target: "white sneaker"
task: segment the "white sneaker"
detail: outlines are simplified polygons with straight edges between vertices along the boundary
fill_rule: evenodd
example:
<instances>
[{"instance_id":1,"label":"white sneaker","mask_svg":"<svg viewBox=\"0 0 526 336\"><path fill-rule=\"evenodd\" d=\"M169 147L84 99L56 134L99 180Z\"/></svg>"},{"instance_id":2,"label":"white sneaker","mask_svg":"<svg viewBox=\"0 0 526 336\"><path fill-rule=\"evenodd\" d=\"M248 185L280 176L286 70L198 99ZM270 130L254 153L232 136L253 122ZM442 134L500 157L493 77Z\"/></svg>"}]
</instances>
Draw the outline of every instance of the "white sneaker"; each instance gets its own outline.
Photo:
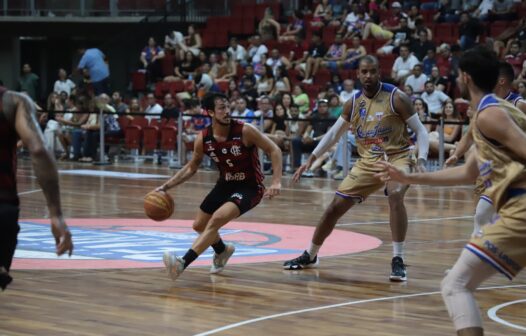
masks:
<instances>
[{"instance_id":1,"label":"white sneaker","mask_svg":"<svg viewBox=\"0 0 526 336\"><path fill-rule=\"evenodd\" d=\"M333 167L334 165L332 160L329 160L328 162L321 167L323 171L327 172L327 173L333 170Z\"/></svg>"},{"instance_id":2,"label":"white sneaker","mask_svg":"<svg viewBox=\"0 0 526 336\"><path fill-rule=\"evenodd\" d=\"M211 274L215 274L219 273L223 270L227 263L229 259L233 254L235 251L235 246L231 243L226 243L225 246L226 246L224 251L220 254L218 254L214 253L213 259L213 263L211 267L210 272Z\"/></svg>"},{"instance_id":3,"label":"white sneaker","mask_svg":"<svg viewBox=\"0 0 526 336\"><path fill-rule=\"evenodd\" d=\"M175 252L169 251L165 251L163 257L163 261L165 265L169 275L172 280L175 280L183 273L185 261L181 258L176 256Z\"/></svg>"}]
</instances>

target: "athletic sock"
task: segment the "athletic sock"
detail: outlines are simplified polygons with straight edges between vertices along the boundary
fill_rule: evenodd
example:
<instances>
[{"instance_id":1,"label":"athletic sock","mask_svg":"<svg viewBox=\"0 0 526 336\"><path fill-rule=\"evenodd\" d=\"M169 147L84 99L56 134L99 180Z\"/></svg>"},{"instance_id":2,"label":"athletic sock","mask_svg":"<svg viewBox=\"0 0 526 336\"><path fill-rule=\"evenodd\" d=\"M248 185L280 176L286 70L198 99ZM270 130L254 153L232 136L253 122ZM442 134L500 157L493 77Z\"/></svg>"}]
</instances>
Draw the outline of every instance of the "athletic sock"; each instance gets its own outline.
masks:
<instances>
[{"instance_id":1,"label":"athletic sock","mask_svg":"<svg viewBox=\"0 0 526 336\"><path fill-rule=\"evenodd\" d=\"M185 262L184 266L185 270L193 261L197 259L198 255L197 254L194 250L190 249L186 252L186 253L183 258Z\"/></svg>"},{"instance_id":2,"label":"athletic sock","mask_svg":"<svg viewBox=\"0 0 526 336\"><path fill-rule=\"evenodd\" d=\"M220 254L224 252L226 247L224 243L221 238L217 242L211 245L213 249L216 254Z\"/></svg>"},{"instance_id":3,"label":"athletic sock","mask_svg":"<svg viewBox=\"0 0 526 336\"><path fill-rule=\"evenodd\" d=\"M307 251L309 254L311 262L316 257L321 246L322 245L317 245L311 242L309 249Z\"/></svg>"},{"instance_id":4,"label":"athletic sock","mask_svg":"<svg viewBox=\"0 0 526 336\"><path fill-rule=\"evenodd\" d=\"M405 242L393 242L393 257L395 257L397 256L403 259L404 259L404 246Z\"/></svg>"}]
</instances>

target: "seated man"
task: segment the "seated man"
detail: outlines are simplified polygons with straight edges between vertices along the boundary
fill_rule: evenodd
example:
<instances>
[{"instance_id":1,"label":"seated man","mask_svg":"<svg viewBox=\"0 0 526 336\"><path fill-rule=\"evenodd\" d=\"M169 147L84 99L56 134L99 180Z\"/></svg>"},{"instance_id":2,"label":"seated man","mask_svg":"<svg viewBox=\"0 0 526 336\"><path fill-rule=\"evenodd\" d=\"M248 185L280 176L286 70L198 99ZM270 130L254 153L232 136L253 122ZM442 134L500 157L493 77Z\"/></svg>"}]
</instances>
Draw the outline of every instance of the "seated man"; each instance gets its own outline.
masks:
<instances>
[{"instance_id":1,"label":"seated man","mask_svg":"<svg viewBox=\"0 0 526 336\"><path fill-rule=\"evenodd\" d=\"M302 134L292 139L292 145L293 167L295 169L301 166L301 157L303 152L311 152L317 145L326 132L330 128L331 124L329 121L329 108L328 101L324 99L318 101L318 109L313 113L311 121Z\"/></svg>"}]
</instances>

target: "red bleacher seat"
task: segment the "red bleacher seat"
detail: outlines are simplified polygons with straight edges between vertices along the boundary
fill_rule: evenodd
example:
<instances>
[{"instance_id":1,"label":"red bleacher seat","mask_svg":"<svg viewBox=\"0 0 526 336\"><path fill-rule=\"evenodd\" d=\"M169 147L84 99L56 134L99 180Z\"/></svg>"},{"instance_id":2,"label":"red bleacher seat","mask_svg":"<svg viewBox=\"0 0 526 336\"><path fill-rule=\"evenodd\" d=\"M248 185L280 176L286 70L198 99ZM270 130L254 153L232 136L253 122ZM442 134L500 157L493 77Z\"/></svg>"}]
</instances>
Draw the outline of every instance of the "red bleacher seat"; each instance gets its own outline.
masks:
<instances>
[{"instance_id":1,"label":"red bleacher seat","mask_svg":"<svg viewBox=\"0 0 526 336\"><path fill-rule=\"evenodd\" d=\"M143 149L147 151L152 151L156 149L157 149L158 144L159 140L159 130L158 126L147 126L142 130L143 136L142 138L143 142Z\"/></svg>"},{"instance_id":2,"label":"red bleacher seat","mask_svg":"<svg viewBox=\"0 0 526 336\"><path fill-rule=\"evenodd\" d=\"M143 72L133 72L132 75L132 90L136 92L139 92L146 91L146 74Z\"/></svg>"},{"instance_id":3,"label":"red bleacher seat","mask_svg":"<svg viewBox=\"0 0 526 336\"><path fill-rule=\"evenodd\" d=\"M140 127L136 125L130 125L126 128L125 135L125 147L130 150L131 149L139 149L141 144L141 127Z\"/></svg>"},{"instance_id":4,"label":"red bleacher seat","mask_svg":"<svg viewBox=\"0 0 526 336\"><path fill-rule=\"evenodd\" d=\"M496 21L490 24L490 36L493 37L497 37L509 27L509 23L506 21Z\"/></svg>"},{"instance_id":5,"label":"red bleacher seat","mask_svg":"<svg viewBox=\"0 0 526 336\"><path fill-rule=\"evenodd\" d=\"M320 68L319 70L314 77L314 82L319 85L325 86L327 83L331 81L332 74L331 73L328 69L324 68Z\"/></svg>"},{"instance_id":6,"label":"red bleacher seat","mask_svg":"<svg viewBox=\"0 0 526 336\"><path fill-rule=\"evenodd\" d=\"M368 54L375 54L376 50L374 50L374 43L375 43L374 39L365 39L367 40L362 40L361 44L363 45L366 50Z\"/></svg>"},{"instance_id":7,"label":"red bleacher seat","mask_svg":"<svg viewBox=\"0 0 526 336\"><path fill-rule=\"evenodd\" d=\"M173 125L168 125L161 128L161 141L160 146L161 150L175 150L177 145L177 128Z\"/></svg>"}]
</instances>

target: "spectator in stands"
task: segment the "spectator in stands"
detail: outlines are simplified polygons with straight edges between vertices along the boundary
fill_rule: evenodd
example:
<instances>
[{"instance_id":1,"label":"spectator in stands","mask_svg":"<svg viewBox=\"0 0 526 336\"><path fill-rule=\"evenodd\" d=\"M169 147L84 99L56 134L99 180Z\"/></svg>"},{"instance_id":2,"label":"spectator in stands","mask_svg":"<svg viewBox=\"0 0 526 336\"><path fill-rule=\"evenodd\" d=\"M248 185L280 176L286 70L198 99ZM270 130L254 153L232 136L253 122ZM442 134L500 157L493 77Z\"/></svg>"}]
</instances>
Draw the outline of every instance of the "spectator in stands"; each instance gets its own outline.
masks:
<instances>
[{"instance_id":1,"label":"spectator in stands","mask_svg":"<svg viewBox=\"0 0 526 336\"><path fill-rule=\"evenodd\" d=\"M180 112L178 108L176 107L174 98L171 93L166 93L164 97L164 106L162 109L161 115L161 119L165 119L167 120L172 119L177 120Z\"/></svg>"},{"instance_id":2,"label":"spectator in stands","mask_svg":"<svg viewBox=\"0 0 526 336\"><path fill-rule=\"evenodd\" d=\"M155 97L153 93L148 93L147 96L147 105L144 111L146 115L147 114L151 114L145 116L148 121L150 121L153 119L157 119L160 117L155 115L156 114L160 115L161 114L163 110L162 106L158 104Z\"/></svg>"},{"instance_id":3,"label":"spectator in stands","mask_svg":"<svg viewBox=\"0 0 526 336\"><path fill-rule=\"evenodd\" d=\"M422 73L422 65L420 64L416 64L413 68L412 73L405 81L405 85L411 87L414 93L414 94L419 95L424 91L425 87L425 85L428 79L426 75Z\"/></svg>"},{"instance_id":4,"label":"spectator in stands","mask_svg":"<svg viewBox=\"0 0 526 336\"><path fill-rule=\"evenodd\" d=\"M227 96L229 100L232 100L234 98L236 101L239 96L240 96L240 92L237 85L237 84L234 78L230 79L228 83L228 87L226 92L226 96Z\"/></svg>"},{"instance_id":5,"label":"spectator in stands","mask_svg":"<svg viewBox=\"0 0 526 336\"><path fill-rule=\"evenodd\" d=\"M455 149L455 144L460 138L462 129L462 125L458 124L445 124L443 129L444 135L444 147L446 155L450 154L450 151ZM444 120L447 122L457 122L461 121L458 113L452 101L448 101L444 106L443 110ZM438 154L439 150L439 135L440 129L429 133L429 147L430 153L434 153Z\"/></svg>"},{"instance_id":6,"label":"spectator in stands","mask_svg":"<svg viewBox=\"0 0 526 336\"><path fill-rule=\"evenodd\" d=\"M248 117L246 118L252 117L252 119L242 119L243 122L252 123L254 123L255 119L255 115L254 111L247 106L247 101L246 97L242 96L241 95L236 101L232 115L233 116Z\"/></svg>"},{"instance_id":7,"label":"spectator in stands","mask_svg":"<svg viewBox=\"0 0 526 336\"><path fill-rule=\"evenodd\" d=\"M428 50L433 50L434 53L435 46L434 43L428 40L427 37L427 32L423 29L418 32L418 39L413 41L410 46L410 48L413 54L419 61L423 61L427 54L428 55Z\"/></svg>"},{"instance_id":8,"label":"spectator in stands","mask_svg":"<svg viewBox=\"0 0 526 336\"><path fill-rule=\"evenodd\" d=\"M482 0L479 5L478 7L473 14L474 16L479 18L484 21L488 20L490 17L491 12L493 9L493 5L495 0Z\"/></svg>"},{"instance_id":9,"label":"spectator in stands","mask_svg":"<svg viewBox=\"0 0 526 336\"><path fill-rule=\"evenodd\" d=\"M154 82L161 77L162 72L161 69L161 59L165 57L165 53L163 49L158 46L154 38L150 37L147 45L142 51L140 56L140 60L144 68L147 72L148 78L150 82Z\"/></svg>"},{"instance_id":10,"label":"spectator in stands","mask_svg":"<svg viewBox=\"0 0 526 336\"><path fill-rule=\"evenodd\" d=\"M462 12L460 16L459 35L460 35L459 44L463 51L467 50L473 47L478 43L482 28L478 19L471 17L468 12Z\"/></svg>"},{"instance_id":11,"label":"spectator in stands","mask_svg":"<svg viewBox=\"0 0 526 336\"><path fill-rule=\"evenodd\" d=\"M78 65L78 69L84 73L85 70L88 73L95 95L99 95L103 93L109 94L109 76L110 74L108 66L106 62L104 53L100 50L96 48L85 49L83 46L78 49L79 54L82 55L81 59Z\"/></svg>"},{"instance_id":12,"label":"spectator in stands","mask_svg":"<svg viewBox=\"0 0 526 336\"><path fill-rule=\"evenodd\" d=\"M427 33L427 40L431 42L433 42L433 32L430 28L426 26L424 20L420 18L419 18L415 20L415 25L414 32L412 36L414 40L418 40L419 39L419 35L418 35L421 30L425 30Z\"/></svg>"},{"instance_id":13,"label":"spectator in stands","mask_svg":"<svg viewBox=\"0 0 526 336\"><path fill-rule=\"evenodd\" d=\"M317 28L323 27L329 24L332 20L332 8L329 2L329 0L322 0L316 7L314 12L313 15L313 19L311 23L312 27L319 27Z\"/></svg>"},{"instance_id":14,"label":"spectator in stands","mask_svg":"<svg viewBox=\"0 0 526 336\"><path fill-rule=\"evenodd\" d=\"M414 92L412 87L409 85L404 85L403 90L403 91L411 100L412 101L418 97Z\"/></svg>"},{"instance_id":15,"label":"spectator in stands","mask_svg":"<svg viewBox=\"0 0 526 336\"><path fill-rule=\"evenodd\" d=\"M184 121L183 140L186 146L184 145L185 155L192 150L193 146L192 145L199 133L201 133L205 128L209 127L210 123L210 118L203 117L204 113L198 101L193 99L189 99L184 101L185 112Z\"/></svg>"},{"instance_id":16,"label":"spectator in stands","mask_svg":"<svg viewBox=\"0 0 526 336\"><path fill-rule=\"evenodd\" d=\"M275 20L274 16L270 7L266 7L264 13L264 15L258 25L258 32L261 37L262 41L277 40L280 36L281 25Z\"/></svg>"},{"instance_id":17,"label":"spectator in stands","mask_svg":"<svg viewBox=\"0 0 526 336\"><path fill-rule=\"evenodd\" d=\"M355 3L351 6L351 10L346 17L341 28L340 27L339 33L344 34L344 39L348 39L354 36L358 36L362 34L361 33L367 22L370 18L367 13L360 9L359 8L357 3Z\"/></svg>"},{"instance_id":18,"label":"spectator in stands","mask_svg":"<svg viewBox=\"0 0 526 336\"><path fill-rule=\"evenodd\" d=\"M423 71L426 76L430 76L432 71L433 67L436 67L436 54L434 48L432 49L427 50L427 54L424 58L422 63L423 69Z\"/></svg>"},{"instance_id":19,"label":"spectator in stands","mask_svg":"<svg viewBox=\"0 0 526 336\"><path fill-rule=\"evenodd\" d=\"M451 4L450 0L440 0L438 4L438 10L436 14L435 14L433 18L435 22L439 23L448 22L458 22L459 18L459 17L454 8L452 8L452 4Z\"/></svg>"},{"instance_id":20,"label":"spectator in stands","mask_svg":"<svg viewBox=\"0 0 526 336\"><path fill-rule=\"evenodd\" d=\"M57 114L54 119L61 124L61 131L58 135L59 140L64 150L63 154L58 158L61 160L66 160L70 158L70 147L72 143L72 133L75 128L76 127L80 126L79 119L80 114L74 114L70 112L78 112L77 105L75 96L72 95L68 97L66 102L64 114Z\"/></svg>"},{"instance_id":21,"label":"spectator in stands","mask_svg":"<svg viewBox=\"0 0 526 336\"><path fill-rule=\"evenodd\" d=\"M394 33L388 29L381 26L372 22L367 22L361 31L362 31L362 40L366 40L371 36L375 39L383 41L392 39L394 35Z\"/></svg>"},{"instance_id":22,"label":"spectator in stands","mask_svg":"<svg viewBox=\"0 0 526 336\"><path fill-rule=\"evenodd\" d=\"M520 42L515 39L510 39L508 42L504 58L506 62L512 65L514 69L515 75L518 75L522 70L523 64L526 59L525 54L521 52L520 47Z\"/></svg>"},{"instance_id":23,"label":"spectator in stands","mask_svg":"<svg viewBox=\"0 0 526 336\"><path fill-rule=\"evenodd\" d=\"M308 95L305 93L303 87L299 85L295 85L293 89L292 95L293 95L294 104L298 105L300 113L301 116L307 117L309 116L310 102Z\"/></svg>"},{"instance_id":24,"label":"spectator in stands","mask_svg":"<svg viewBox=\"0 0 526 336\"><path fill-rule=\"evenodd\" d=\"M237 75L237 67L235 62L233 58L229 57L228 53L224 51L221 52L221 56L219 61L216 65L216 71L212 77L216 83L221 82L227 82L233 78Z\"/></svg>"},{"instance_id":25,"label":"spectator in stands","mask_svg":"<svg viewBox=\"0 0 526 336\"><path fill-rule=\"evenodd\" d=\"M285 57L280 55L279 50L275 48L271 50L271 57L266 60L265 64L270 66L272 69L274 76L277 76L277 69L283 66L288 67L286 68L290 67L290 63L288 59Z\"/></svg>"},{"instance_id":26,"label":"spectator in stands","mask_svg":"<svg viewBox=\"0 0 526 336\"><path fill-rule=\"evenodd\" d=\"M260 96L263 95L269 95L272 90L274 89L275 81L271 66L265 65L263 69L262 77L260 79L257 84L257 91Z\"/></svg>"},{"instance_id":27,"label":"spectator in stands","mask_svg":"<svg viewBox=\"0 0 526 336\"><path fill-rule=\"evenodd\" d=\"M343 105L340 101L339 96L335 94L331 94L328 98L329 104L329 114L331 118L336 119L340 116L343 110Z\"/></svg>"},{"instance_id":28,"label":"spectator in stands","mask_svg":"<svg viewBox=\"0 0 526 336\"><path fill-rule=\"evenodd\" d=\"M187 31L188 35L184 37L184 43L180 43L179 45L181 48L183 52L191 51L192 52L194 56L198 56L200 54L200 50L202 47L202 40L200 35L196 30L194 25L190 24Z\"/></svg>"},{"instance_id":29,"label":"spectator in stands","mask_svg":"<svg viewBox=\"0 0 526 336\"><path fill-rule=\"evenodd\" d=\"M68 96L70 96L75 88L76 86L74 82L67 77L67 73L64 69L60 68L58 72L58 79L54 84L54 92L57 93L66 92Z\"/></svg>"},{"instance_id":30,"label":"spectator in stands","mask_svg":"<svg viewBox=\"0 0 526 336\"><path fill-rule=\"evenodd\" d=\"M324 55L326 54L327 50L323 44L320 34L318 32L314 32L312 36L312 44L309 49L308 55L305 66L305 79L302 81L305 83L312 84L312 79L316 74L323 60Z\"/></svg>"},{"instance_id":31,"label":"spectator in stands","mask_svg":"<svg viewBox=\"0 0 526 336\"><path fill-rule=\"evenodd\" d=\"M351 79L345 79L343 83L343 90L340 94L340 100L342 104L345 104L348 100L352 98L352 96L358 92L360 91L354 88L354 81Z\"/></svg>"},{"instance_id":32,"label":"spectator in stands","mask_svg":"<svg viewBox=\"0 0 526 336\"><path fill-rule=\"evenodd\" d=\"M448 81L447 77L441 76L440 75L438 67L434 66L432 69L431 74L429 77L428 75L429 81L433 82L436 90L443 92L447 89Z\"/></svg>"},{"instance_id":33,"label":"spectator in stands","mask_svg":"<svg viewBox=\"0 0 526 336\"><path fill-rule=\"evenodd\" d=\"M413 102L413 104L415 111L418 115L421 121L422 122L426 122L432 120L431 116L430 116L427 103L421 98L416 98ZM424 125L429 133L431 130L431 124L427 123L424 124Z\"/></svg>"},{"instance_id":34,"label":"spectator in stands","mask_svg":"<svg viewBox=\"0 0 526 336\"><path fill-rule=\"evenodd\" d=\"M335 37L334 42L329 48L322 60L321 65L327 68L332 72L336 72L343 64L346 54L346 44L343 43L343 38L341 34L337 33Z\"/></svg>"},{"instance_id":35,"label":"spectator in stands","mask_svg":"<svg viewBox=\"0 0 526 336\"><path fill-rule=\"evenodd\" d=\"M253 64L259 63L261 60L261 56L268 53L268 48L263 44L262 43L261 36L259 35L254 35L251 39L250 41L251 43L249 47L248 52L249 61Z\"/></svg>"},{"instance_id":36,"label":"spectator in stands","mask_svg":"<svg viewBox=\"0 0 526 336\"><path fill-rule=\"evenodd\" d=\"M318 108L313 114L313 118L302 134L297 135L296 137L292 139L292 146L293 168L294 169L298 168L301 164L301 157L303 152L310 152L314 149L330 127L331 126L330 119L328 101L326 100L321 100L317 102ZM307 175L314 176L311 172Z\"/></svg>"},{"instance_id":37,"label":"spectator in stands","mask_svg":"<svg viewBox=\"0 0 526 336\"><path fill-rule=\"evenodd\" d=\"M332 9L332 18L331 25L334 26L340 26L343 21L344 17L345 14L346 16L345 0L332 0L330 2Z\"/></svg>"},{"instance_id":38,"label":"spectator in stands","mask_svg":"<svg viewBox=\"0 0 526 336\"><path fill-rule=\"evenodd\" d=\"M39 101L39 76L33 73L30 65L26 63L22 68L22 74L18 82L18 90L24 92L35 101Z\"/></svg>"},{"instance_id":39,"label":"spectator in stands","mask_svg":"<svg viewBox=\"0 0 526 336\"><path fill-rule=\"evenodd\" d=\"M352 45L347 49L345 58L342 65L343 69L350 70L354 70L358 68L358 64L361 57L366 56L367 52L365 48L361 43L361 38L358 36L354 36L352 39Z\"/></svg>"},{"instance_id":40,"label":"spectator in stands","mask_svg":"<svg viewBox=\"0 0 526 336\"><path fill-rule=\"evenodd\" d=\"M164 81L170 82L182 80L186 80L186 79L190 80L193 78L196 71L198 67L198 62L196 58L192 52L188 51L185 53L185 57L183 61L175 66L174 75L170 76L164 78Z\"/></svg>"},{"instance_id":41,"label":"spectator in stands","mask_svg":"<svg viewBox=\"0 0 526 336\"><path fill-rule=\"evenodd\" d=\"M205 96L209 91L213 91L216 92L220 91L218 87L214 84L212 77L209 74L205 73L198 73L195 77L195 83L196 89L198 93L198 97L201 98Z\"/></svg>"},{"instance_id":42,"label":"spectator in stands","mask_svg":"<svg viewBox=\"0 0 526 336\"><path fill-rule=\"evenodd\" d=\"M112 105L115 109L118 114L130 113L130 109L128 105L123 102L122 97L119 91L115 91L112 95Z\"/></svg>"},{"instance_id":43,"label":"spectator in stands","mask_svg":"<svg viewBox=\"0 0 526 336\"><path fill-rule=\"evenodd\" d=\"M429 111L432 117L436 116L441 114L443 110L446 103L452 102L451 98L441 91L435 90L435 86L432 80L428 80L425 84L425 92L420 97L427 103Z\"/></svg>"},{"instance_id":44,"label":"spectator in stands","mask_svg":"<svg viewBox=\"0 0 526 336\"><path fill-rule=\"evenodd\" d=\"M92 163L96 155L99 136L100 123L98 116L100 115L95 110L95 102L91 99L88 103L88 108L89 114L86 122L80 126L80 132L74 132L72 141L74 149L74 158L77 158L79 162ZM82 143L83 143L82 150L82 156L78 158L75 147L80 149Z\"/></svg>"},{"instance_id":45,"label":"spectator in stands","mask_svg":"<svg viewBox=\"0 0 526 336\"><path fill-rule=\"evenodd\" d=\"M230 45L227 51L230 56L233 57L234 61L242 65L242 66L246 66L247 55L247 51L246 50L243 46L239 44L237 38L233 36L230 40Z\"/></svg>"},{"instance_id":46,"label":"spectator in stands","mask_svg":"<svg viewBox=\"0 0 526 336\"><path fill-rule=\"evenodd\" d=\"M169 51L173 51L178 57L182 59L183 58L182 56L184 53L183 49L180 46L180 44L184 44L184 37L182 33L177 31L172 31L167 35L165 35L165 41L164 48Z\"/></svg>"},{"instance_id":47,"label":"spectator in stands","mask_svg":"<svg viewBox=\"0 0 526 336\"><path fill-rule=\"evenodd\" d=\"M258 95L256 87L255 88L256 81L251 79L250 77L243 77L242 83L243 83L242 87L240 89L241 95L244 96L247 101L247 104L250 109L255 110L257 106L257 99Z\"/></svg>"},{"instance_id":48,"label":"spectator in stands","mask_svg":"<svg viewBox=\"0 0 526 336\"><path fill-rule=\"evenodd\" d=\"M401 28L400 21L402 17L407 17L407 15L406 14L402 12L402 7L400 3L401 2L396 1L391 4L391 15L387 16L389 17L381 23L381 26L386 29L390 31L395 31Z\"/></svg>"},{"instance_id":49,"label":"spectator in stands","mask_svg":"<svg viewBox=\"0 0 526 336\"><path fill-rule=\"evenodd\" d=\"M242 92L244 88L244 84L246 80L247 80L253 83L252 84L251 87L254 87L257 81L257 79L254 73L254 67L250 64L246 66L244 74L241 79L239 84L239 88L240 88Z\"/></svg>"},{"instance_id":50,"label":"spectator in stands","mask_svg":"<svg viewBox=\"0 0 526 336\"><path fill-rule=\"evenodd\" d=\"M522 98L522 99L526 99L526 82L524 81L520 81L517 85L518 89L518 92Z\"/></svg>"},{"instance_id":51,"label":"spectator in stands","mask_svg":"<svg viewBox=\"0 0 526 336\"><path fill-rule=\"evenodd\" d=\"M450 73L451 69L451 48L447 43L443 43L438 49L438 55L436 59L436 63L439 70L441 76L448 77Z\"/></svg>"},{"instance_id":52,"label":"spectator in stands","mask_svg":"<svg viewBox=\"0 0 526 336\"><path fill-rule=\"evenodd\" d=\"M332 73L331 78L330 86L334 91L336 95L339 95L343 90L343 82L341 77L339 73Z\"/></svg>"},{"instance_id":53,"label":"spectator in stands","mask_svg":"<svg viewBox=\"0 0 526 336\"><path fill-rule=\"evenodd\" d=\"M514 0L493 0L493 7L490 13L490 20L498 20L509 21L517 19L517 14L514 10Z\"/></svg>"},{"instance_id":54,"label":"spectator in stands","mask_svg":"<svg viewBox=\"0 0 526 336\"><path fill-rule=\"evenodd\" d=\"M270 94L270 96L272 96L274 100L278 99L283 93L289 93L291 92L291 88L290 79L288 78L288 74L285 66L281 66L277 68L277 73L275 77L275 82L274 87Z\"/></svg>"},{"instance_id":55,"label":"spectator in stands","mask_svg":"<svg viewBox=\"0 0 526 336\"><path fill-rule=\"evenodd\" d=\"M386 42L382 47L377 50L377 55L385 55L393 53L398 53L398 50L401 45L409 45L411 36L411 31L408 27L408 23L407 18L403 17L400 20L400 28L394 31L393 37Z\"/></svg>"},{"instance_id":56,"label":"spectator in stands","mask_svg":"<svg viewBox=\"0 0 526 336\"><path fill-rule=\"evenodd\" d=\"M415 65L419 63L418 59L414 55L410 54L408 46L404 45L400 47L400 56L396 58L396 59L393 65L391 76L394 80L402 84L405 80L411 73Z\"/></svg>"},{"instance_id":57,"label":"spectator in stands","mask_svg":"<svg viewBox=\"0 0 526 336\"><path fill-rule=\"evenodd\" d=\"M305 24L303 18L304 17L302 12L298 10L294 10L292 14L292 18L291 23L287 25L286 29L279 37L279 42L294 41L297 35L304 36L305 32Z\"/></svg>"},{"instance_id":58,"label":"spectator in stands","mask_svg":"<svg viewBox=\"0 0 526 336\"><path fill-rule=\"evenodd\" d=\"M273 114L271 122L270 129L267 135L270 139L278 145L281 149L285 149L285 142L290 133L286 120L287 116L285 107L281 103L277 103L274 108Z\"/></svg>"},{"instance_id":59,"label":"spectator in stands","mask_svg":"<svg viewBox=\"0 0 526 336\"><path fill-rule=\"evenodd\" d=\"M420 19L423 20L423 16L420 12L418 7L416 4L412 4L411 6L410 4L410 9L407 15L408 28L412 30L416 30L416 20ZM405 1L404 3L404 8L405 6Z\"/></svg>"},{"instance_id":60,"label":"spectator in stands","mask_svg":"<svg viewBox=\"0 0 526 336\"><path fill-rule=\"evenodd\" d=\"M137 113L143 113L139 100L140 99L133 97L130 101L130 106L129 104L130 112L134 114L133 115L131 114L128 117L128 119L133 120L137 115Z\"/></svg>"},{"instance_id":61,"label":"spectator in stands","mask_svg":"<svg viewBox=\"0 0 526 336\"><path fill-rule=\"evenodd\" d=\"M264 95L262 95L258 100L258 109L255 113L255 117L257 118L257 123L259 126L259 118L260 118L262 114L264 118L272 118L273 116L273 107L271 101L271 100L268 96ZM268 119L264 120L263 128L264 132L269 132L272 124L272 120Z\"/></svg>"},{"instance_id":62,"label":"spectator in stands","mask_svg":"<svg viewBox=\"0 0 526 336\"><path fill-rule=\"evenodd\" d=\"M309 47L307 43L301 35L300 33L295 36L295 43L292 48L289 55L290 67L301 73L302 71L301 64L306 63Z\"/></svg>"}]
</instances>

